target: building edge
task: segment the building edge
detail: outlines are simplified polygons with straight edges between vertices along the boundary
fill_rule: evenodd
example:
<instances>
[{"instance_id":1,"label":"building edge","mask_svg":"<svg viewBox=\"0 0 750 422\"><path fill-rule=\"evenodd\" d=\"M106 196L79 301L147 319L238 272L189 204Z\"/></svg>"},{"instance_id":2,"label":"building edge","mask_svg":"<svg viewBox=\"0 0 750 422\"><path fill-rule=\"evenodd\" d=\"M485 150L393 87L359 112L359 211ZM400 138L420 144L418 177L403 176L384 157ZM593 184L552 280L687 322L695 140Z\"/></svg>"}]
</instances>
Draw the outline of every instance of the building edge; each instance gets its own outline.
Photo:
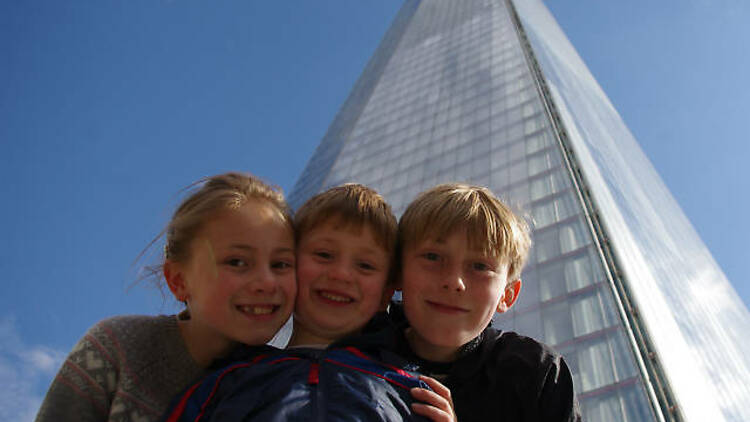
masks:
<instances>
[{"instance_id":1,"label":"building edge","mask_svg":"<svg viewBox=\"0 0 750 422\"><path fill-rule=\"evenodd\" d=\"M536 87L558 143L568 175L575 188L579 202L583 209L586 222L603 264L612 295L618 308L618 314L626 330L629 343L635 357L649 397L652 410L657 418L662 421L684 421L667 380L645 325L639 317L639 313L627 285L627 278L612 249L604 222L599 217L599 212L574 151L568 140L567 132L547 86L543 72L534 54L515 6L512 0L504 0L516 31Z\"/></svg>"},{"instance_id":2,"label":"building edge","mask_svg":"<svg viewBox=\"0 0 750 422\"><path fill-rule=\"evenodd\" d=\"M406 31L401 30L408 25L422 0L406 0L397 13L377 47L357 79L349 94L332 121L325 134L308 161L287 198L291 208L296 210L311 195L323 189L328 173L316 172L316 168L323 167L332 168L352 130L367 105L369 98L393 55L391 54L398 46ZM377 75L376 79L368 79L363 76L370 74Z\"/></svg>"}]
</instances>

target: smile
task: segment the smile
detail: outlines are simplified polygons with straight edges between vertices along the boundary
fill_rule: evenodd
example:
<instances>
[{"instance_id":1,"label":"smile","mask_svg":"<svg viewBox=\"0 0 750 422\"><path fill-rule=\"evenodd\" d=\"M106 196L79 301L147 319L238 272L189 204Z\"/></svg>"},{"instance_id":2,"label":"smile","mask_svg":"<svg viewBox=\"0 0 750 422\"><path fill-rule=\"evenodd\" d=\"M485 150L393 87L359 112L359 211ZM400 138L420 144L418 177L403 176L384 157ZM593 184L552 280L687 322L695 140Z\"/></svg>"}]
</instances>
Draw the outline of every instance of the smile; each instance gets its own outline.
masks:
<instances>
[{"instance_id":1,"label":"smile","mask_svg":"<svg viewBox=\"0 0 750 422\"><path fill-rule=\"evenodd\" d=\"M329 291L321 290L317 292L319 296L327 301L334 302L340 304L345 304L353 302L352 298L347 296Z\"/></svg>"},{"instance_id":2,"label":"smile","mask_svg":"<svg viewBox=\"0 0 750 422\"><path fill-rule=\"evenodd\" d=\"M252 315L268 315L274 312L279 307L275 305L243 305L236 308L245 314Z\"/></svg>"},{"instance_id":3,"label":"smile","mask_svg":"<svg viewBox=\"0 0 750 422\"><path fill-rule=\"evenodd\" d=\"M442 313L455 314L466 313L470 310L459 307L440 303L427 300L426 302L430 308Z\"/></svg>"}]
</instances>

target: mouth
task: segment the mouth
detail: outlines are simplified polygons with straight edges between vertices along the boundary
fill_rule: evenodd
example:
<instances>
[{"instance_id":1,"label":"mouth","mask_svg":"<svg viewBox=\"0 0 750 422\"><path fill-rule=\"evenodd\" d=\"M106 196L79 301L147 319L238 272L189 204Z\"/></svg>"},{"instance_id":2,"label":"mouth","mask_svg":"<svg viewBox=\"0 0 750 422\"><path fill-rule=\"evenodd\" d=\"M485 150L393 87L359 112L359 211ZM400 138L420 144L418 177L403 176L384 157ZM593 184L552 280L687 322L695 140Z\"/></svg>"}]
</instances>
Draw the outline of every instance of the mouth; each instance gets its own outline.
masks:
<instances>
[{"instance_id":1,"label":"mouth","mask_svg":"<svg viewBox=\"0 0 750 422\"><path fill-rule=\"evenodd\" d=\"M354 299L347 295L340 293L327 290L318 290L317 293L318 295L324 302L329 303L336 305L345 305L354 302Z\"/></svg>"},{"instance_id":2,"label":"mouth","mask_svg":"<svg viewBox=\"0 0 750 422\"><path fill-rule=\"evenodd\" d=\"M470 311L461 307L445 304L428 300L426 302L430 308L442 313L452 314L456 314L467 313Z\"/></svg>"},{"instance_id":3,"label":"mouth","mask_svg":"<svg viewBox=\"0 0 750 422\"><path fill-rule=\"evenodd\" d=\"M244 314L251 316L262 316L271 315L279 309L279 305L263 304L256 305L240 305L235 308Z\"/></svg>"}]
</instances>

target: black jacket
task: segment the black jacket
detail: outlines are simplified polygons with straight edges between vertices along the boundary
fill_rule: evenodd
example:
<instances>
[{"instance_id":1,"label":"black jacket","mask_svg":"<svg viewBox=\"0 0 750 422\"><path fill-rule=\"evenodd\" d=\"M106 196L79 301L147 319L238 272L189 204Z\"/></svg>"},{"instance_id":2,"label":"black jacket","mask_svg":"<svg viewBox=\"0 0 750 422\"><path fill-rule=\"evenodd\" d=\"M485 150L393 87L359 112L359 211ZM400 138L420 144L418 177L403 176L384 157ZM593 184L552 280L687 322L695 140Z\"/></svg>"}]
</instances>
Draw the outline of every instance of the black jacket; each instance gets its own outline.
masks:
<instances>
[{"instance_id":1,"label":"black jacket","mask_svg":"<svg viewBox=\"0 0 750 422\"><path fill-rule=\"evenodd\" d=\"M388 350L410 362L408 369L429 375L439 380L451 390L455 411L459 422L484 421L531 421L557 422L580 421L581 417L574 391L572 378L568 366L559 354L547 346L531 338L522 336L512 332L504 332L488 327L476 339L464 346L459 359L448 364L425 361L414 354L405 337L406 321L397 315L395 323L380 325L380 331L350 339L348 343L366 350L380 350L380 358L386 360L383 350Z\"/></svg>"}]
</instances>

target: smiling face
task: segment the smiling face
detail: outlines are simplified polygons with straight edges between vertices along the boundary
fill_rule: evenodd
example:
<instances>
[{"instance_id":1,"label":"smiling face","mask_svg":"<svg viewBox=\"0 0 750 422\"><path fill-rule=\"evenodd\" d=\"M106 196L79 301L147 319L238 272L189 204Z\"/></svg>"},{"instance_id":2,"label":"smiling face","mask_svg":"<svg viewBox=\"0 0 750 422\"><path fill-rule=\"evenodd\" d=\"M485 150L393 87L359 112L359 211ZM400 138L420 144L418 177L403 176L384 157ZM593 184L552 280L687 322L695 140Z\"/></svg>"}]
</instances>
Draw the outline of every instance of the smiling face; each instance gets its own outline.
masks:
<instances>
[{"instance_id":1,"label":"smiling face","mask_svg":"<svg viewBox=\"0 0 750 422\"><path fill-rule=\"evenodd\" d=\"M443 239L428 239L417 243L404 250L401 276L404 310L411 327L407 332L407 338L412 348L420 357L434 361L449 361L455 359L459 348L480 334L488 324L495 312L502 312L511 306L520 288L520 280L507 284L508 264L502 260L485 254L470 247L465 230L455 230Z\"/></svg>"},{"instance_id":2,"label":"smiling face","mask_svg":"<svg viewBox=\"0 0 750 422\"><path fill-rule=\"evenodd\" d=\"M327 344L360 330L376 313L381 303L389 272L390 258L385 249L378 245L368 225L364 224L361 228L337 225L335 219L330 219L300 236L297 252L297 269L298 291L294 315L294 332L289 345L316 344Z\"/></svg>"},{"instance_id":3,"label":"smiling face","mask_svg":"<svg viewBox=\"0 0 750 422\"><path fill-rule=\"evenodd\" d=\"M215 214L204 224L190 244L189 258L185 262L165 264L165 276L173 293L180 299L186 299L190 315L191 330L201 336L199 340L229 347L234 342L249 344L262 344L270 340L288 318L292 310L296 289L294 268L295 262L293 232L276 208L257 200L250 200L237 209L224 209Z\"/></svg>"}]
</instances>

